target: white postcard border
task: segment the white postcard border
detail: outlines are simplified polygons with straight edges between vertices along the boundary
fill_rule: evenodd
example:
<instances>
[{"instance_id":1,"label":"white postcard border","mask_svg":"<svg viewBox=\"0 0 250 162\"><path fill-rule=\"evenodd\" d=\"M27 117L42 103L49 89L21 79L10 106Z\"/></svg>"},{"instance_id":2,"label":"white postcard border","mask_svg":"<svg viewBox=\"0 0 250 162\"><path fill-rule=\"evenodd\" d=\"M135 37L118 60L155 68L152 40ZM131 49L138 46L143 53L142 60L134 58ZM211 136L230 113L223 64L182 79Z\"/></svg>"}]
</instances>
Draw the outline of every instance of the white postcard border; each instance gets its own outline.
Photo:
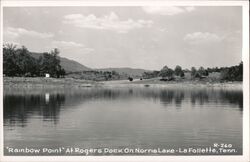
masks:
<instances>
[{"instance_id":1,"label":"white postcard border","mask_svg":"<svg viewBox=\"0 0 250 162\"><path fill-rule=\"evenodd\" d=\"M148 161L174 161L172 162L181 161L210 161L230 161L234 162L243 161L249 161L249 115L250 117L249 110L249 2L247 1L131 1L127 2L123 0L118 1L112 0L114 1L101 0L103 1L81 1L77 0L69 1L22 1L13 1L4 0L0 1L1 5L1 20L0 41L1 47L3 44L3 7L15 7L54 6L151 6L149 5L156 6L221 6L242 6L243 10L243 25L242 23L243 28L242 32L243 40L242 48L243 68L243 131L243 155L233 156L222 155L220 156L3 156L3 143L4 145L3 136L4 138L3 131L3 73L1 65L0 72L0 98L1 96L0 103L1 107L0 116L0 131L0 161L92 161L90 162L99 161L111 161L109 162L118 161L139 161L143 162ZM3 49L1 48L0 64L2 65L2 60L3 60L2 55Z\"/></svg>"}]
</instances>

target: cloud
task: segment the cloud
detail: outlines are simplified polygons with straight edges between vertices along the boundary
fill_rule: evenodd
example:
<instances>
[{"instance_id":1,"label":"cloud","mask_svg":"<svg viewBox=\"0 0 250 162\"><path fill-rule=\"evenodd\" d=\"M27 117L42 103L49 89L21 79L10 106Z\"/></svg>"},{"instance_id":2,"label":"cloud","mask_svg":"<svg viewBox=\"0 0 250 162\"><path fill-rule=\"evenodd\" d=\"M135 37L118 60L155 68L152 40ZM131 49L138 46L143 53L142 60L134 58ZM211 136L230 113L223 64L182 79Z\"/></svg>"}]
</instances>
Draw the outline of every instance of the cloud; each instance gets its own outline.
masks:
<instances>
[{"instance_id":1,"label":"cloud","mask_svg":"<svg viewBox=\"0 0 250 162\"><path fill-rule=\"evenodd\" d=\"M158 30L161 32L168 32L167 28L159 28Z\"/></svg>"},{"instance_id":2,"label":"cloud","mask_svg":"<svg viewBox=\"0 0 250 162\"><path fill-rule=\"evenodd\" d=\"M187 7L183 7L169 6L145 6L141 8L147 13L152 14L162 15L166 15L170 16L179 14L187 12L190 12L195 10L195 8L191 6Z\"/></svg>"},{"instance_id":3,"label":"cloud","mask_svg":"<svg viewBox=\"0 0 250 162\"><path fill-rule=\"evenodd\" d=\"M72 49L73 48L77 48L81 50L84 50L84 52L90 52L94 51L94 49L85 47L83 44L78 43L71 41L66 42L68 41L52 41L51 44L52 48L56 48L64 50Z\"/></svg>"},{"instance_id":4,"label":"cloud","mask_svg":"<svg viewBox=\"0 0 250 162\"><path fill-rule=\"evenodd\" d=\"M16 38L24 36L27 36L37 38L43 39L48 38L52 38L54 35L51 33L43 33L31 30L29 30L22 28L17 28L9 27L4 30L4 36L10 38Z\"/></svg>"},{"instance_id":5,"label":"cloud","mask_svg":"<svg viewBox=\"0 0 250 162\"><path fill-rule=\"evenodd\" d=\"M185 7L185 9L186 11L190 12L195 10L195 7L191 6L187 7Z\"/></svg>"},{"instance_id":6,"label":"cloud","mask_svg":"<svg viewBox=\"0 0 250 162\"><path fill-rule=\"evenodd\" d=\"M83 47L83 45L82 44L70 41L71 42L61 41L52 41L52 45L56 47L72 48L77 47Z\"/></svg>"},{"instance_id":7,"label":"cloud","mask_svg":"<svg viewBox=\"0 0 250 162\"><path fill-rule=\"evenodd\" d=\"M205 32L193 32L195 33L190 33L184 36L183 40L186 41L191 44L198 44L209 43L220 42L223 38L213 33Z\"/></svg>"},{"instance_id":8,"label":"cloud","mask_svg":"<svg viewBox=\"0 0 250 162\"><path fill-rule=\"evenodd\" d=\"M115 31L119 33L127 33L129 30L142 28L145 27L149 27L154 23L150 20L141 20L143 19L137 20L130 19L126 20L120 20L120 18L113 12L112 12L108 15L106 15L102 17L97 17L93 14L87 15L87 16L80 14L73 14L64 16L64 18L63 23L68 24L72 24L77 27L86 28L99 29Z\"/></svg>"}]
</instances>

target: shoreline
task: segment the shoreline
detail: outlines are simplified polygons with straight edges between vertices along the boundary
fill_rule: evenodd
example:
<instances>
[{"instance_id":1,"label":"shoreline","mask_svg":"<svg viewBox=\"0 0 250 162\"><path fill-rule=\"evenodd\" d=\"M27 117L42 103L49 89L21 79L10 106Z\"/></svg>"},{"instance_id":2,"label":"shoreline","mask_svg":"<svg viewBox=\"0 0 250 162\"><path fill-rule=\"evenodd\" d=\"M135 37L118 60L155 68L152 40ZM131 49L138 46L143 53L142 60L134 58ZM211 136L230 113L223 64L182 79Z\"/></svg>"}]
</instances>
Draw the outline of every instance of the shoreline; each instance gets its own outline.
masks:
<instances>
[{"instance_id":1,"label":"shoreline","mask_svg":"<svg viewBox=\"0 0 250 162\"><path fill-rule=\"evenodd\" d=\"M122 80L100 81L101 82L94 81L77 79L69 78L51 78L37 77L33 78L25 77L3 77L3 87L6 88L65 88L98 87L125 87L132 86L155 87L169 87L182 88L186 87L190 88L197 87L203 87L222 88L237 89L242 90L243 84L243 82L236 81L234 82L211 82L199 80L195 80L173 81L161 81L158 79L147 79L143 80L135 79L135 80L131 82L127 80Z\"/></svg>"},{"instance_id":2,"label":"shoreline","mask_svg":"<svg viewBox=\"0 0 250 162\"><path fill-rule=\"evenodd\" d=\"M93 81L83 80L79 79L67 78L54 78L36 77L33 78L29 77L3 77L3 83L4 87L22 87L31 88L35 87L46 88L52 87L50 88L56 87L54 88L59 87L61 88L66 87L89 87L96 86L100 85L100 83Z\"/></svg>"}]
</instances>

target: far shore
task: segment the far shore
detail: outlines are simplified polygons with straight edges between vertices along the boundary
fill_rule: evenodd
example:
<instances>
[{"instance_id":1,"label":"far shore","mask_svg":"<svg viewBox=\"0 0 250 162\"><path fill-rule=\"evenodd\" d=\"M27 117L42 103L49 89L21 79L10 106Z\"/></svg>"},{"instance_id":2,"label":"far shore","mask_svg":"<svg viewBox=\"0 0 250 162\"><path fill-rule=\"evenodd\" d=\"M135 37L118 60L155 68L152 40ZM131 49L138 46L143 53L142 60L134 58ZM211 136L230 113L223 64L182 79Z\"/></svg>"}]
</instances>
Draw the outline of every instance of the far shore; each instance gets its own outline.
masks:
<instances>
[{"instance_id":1,"label":"far shore","mask_svg":"<svg viewBox=\"0 0 250 162\"><path fill-rule=\"evenodd\" d=\"M242 88L242 82L210 82L199 80L172 81L160 81L160 79L159 78L147 79L139 80L141 79L134 79L133 81L125 80L98 81L100 82L87 80L68 78L55 78L33 77L35 78L29 77L3 77L3 82L4 88L62 88L66 87L69 88L92 87L121 87L132 86L155 87L172 87L181 88L185 87L189 88L196 87L208 87L219 88L236 89L241 90Z\"/></svg>"}]
</instances>

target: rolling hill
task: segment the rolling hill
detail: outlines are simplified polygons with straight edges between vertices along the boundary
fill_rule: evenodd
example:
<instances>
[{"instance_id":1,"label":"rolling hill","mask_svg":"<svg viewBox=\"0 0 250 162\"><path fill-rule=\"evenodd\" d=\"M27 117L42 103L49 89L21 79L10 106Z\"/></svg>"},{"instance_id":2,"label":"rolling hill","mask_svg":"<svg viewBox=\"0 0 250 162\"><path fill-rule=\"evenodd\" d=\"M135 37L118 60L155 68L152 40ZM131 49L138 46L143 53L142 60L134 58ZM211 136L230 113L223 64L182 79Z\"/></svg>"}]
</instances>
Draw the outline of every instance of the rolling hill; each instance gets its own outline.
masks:
<instances>
[{"instance_id":1,"label":"rolling hill","mask_svg":"<svg viewBox=\"0 0 250 162\"><path fill-rule=\"evenodd\" d=\"M93 70L92 69L81 64L76 61L61 57L60 58L61 63L60 63L63 69L65 69L66 73L71 72L87 71ZM41 56L42 56L42 53L31 53L31 56L37 59Z\"/></svg>"},{"instance_id":2,"label":"rolling hill","mask_svg":"<svg viewBox=\"0 0 250 162\"><path fill-rule=\"evenodd\" d=\"M107 68L93 69L85 66L76 61L72 60L62 57L60 57L61 65L64 70L65 68L66 73L73 72L91 71L115 71L120 74L132 76L140 76L145 72L149 71L151 70L140 69L124 67L125 68ZM31 55L33 57L37 59L41 56L42 56L42 53L36 53L32 52Z\"/></svg>"},{"instance_id":3,"label":"rolling hill","mask_svg":"<svg viewBox=\"0 0 250 162\"><path fill-rule=\"evenodd\" d=\"M141 69L129 68L125 67L123 68L107 68L97 69L95 70L102 71L115 71L119 73L120 74L127 74L131 76L140 76L145 72L151 71L149 70Z\"/></svg>"},{"instance_id":4,"label":"rolling hill","mask_svg":"<svg viewBox=\"0 0 250 162\"><path fill-rule=\"evenodd\" d=\"M66 70L64 71L69 72L84 71L88 71L92 70L92 69L81 64L73 60L70 60L66 58L61 58L61 66Z\"/></svg>"}]
</instances>

